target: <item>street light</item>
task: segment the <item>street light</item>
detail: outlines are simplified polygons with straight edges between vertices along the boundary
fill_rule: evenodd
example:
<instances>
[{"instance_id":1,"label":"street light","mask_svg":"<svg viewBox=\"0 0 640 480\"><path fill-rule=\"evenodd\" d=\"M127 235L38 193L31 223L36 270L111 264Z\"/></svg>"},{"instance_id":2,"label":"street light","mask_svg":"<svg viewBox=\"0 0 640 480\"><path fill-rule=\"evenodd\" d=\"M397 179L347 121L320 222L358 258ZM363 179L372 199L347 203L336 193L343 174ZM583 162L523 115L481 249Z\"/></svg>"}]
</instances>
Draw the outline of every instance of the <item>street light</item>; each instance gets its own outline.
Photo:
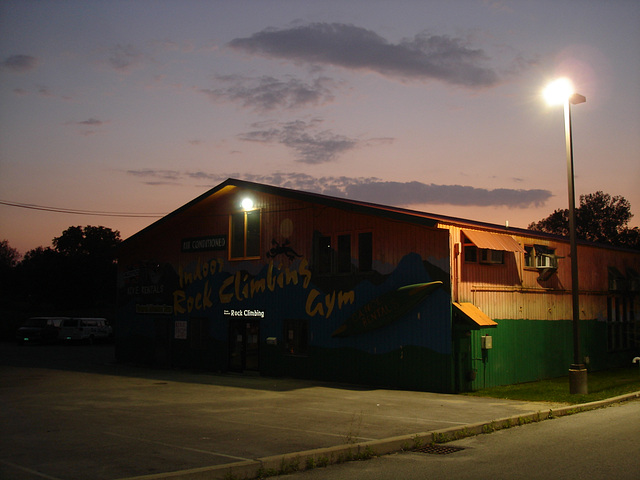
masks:
<instances>
[{"instance_id":1,"label":"street light","mask_svg":"<svg viewBox=\"0 0 640 480\"><path fill-rule=\"evenodd\" d=\"M574 178L572 130L571 125L571 104L575 105L586 102L586 98L574 92L571 82L564 77L553 82L546 87L543 94L548 104L553 105L564 104L565 134L568 184L570 246L572 289L572 306L574 357L569 370L570 394L588 394L587 370L582 361L580 345L578 263L576 236L576 224Z\"/></svg>"}]
</instances>

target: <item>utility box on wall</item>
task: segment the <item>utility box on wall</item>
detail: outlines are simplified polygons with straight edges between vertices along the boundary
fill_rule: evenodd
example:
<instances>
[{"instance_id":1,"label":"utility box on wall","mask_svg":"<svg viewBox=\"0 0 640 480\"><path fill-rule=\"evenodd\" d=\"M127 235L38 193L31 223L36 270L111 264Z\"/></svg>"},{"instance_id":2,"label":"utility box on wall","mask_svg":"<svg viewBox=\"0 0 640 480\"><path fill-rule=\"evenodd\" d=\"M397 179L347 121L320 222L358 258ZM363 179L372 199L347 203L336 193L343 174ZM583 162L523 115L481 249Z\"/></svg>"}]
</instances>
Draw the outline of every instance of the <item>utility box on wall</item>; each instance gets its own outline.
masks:
<instances>
[{"instance_id":1,"label":"utility box on wall","mask_svg":"<svg viewBox=\"0 0 640 480\"><path fill-rule=\"evenodd\" d=\"M492 336L486 335L482 336L481 337L481 347L483 350L487 350L492 349Z\"/></svg>"}]
</instances>

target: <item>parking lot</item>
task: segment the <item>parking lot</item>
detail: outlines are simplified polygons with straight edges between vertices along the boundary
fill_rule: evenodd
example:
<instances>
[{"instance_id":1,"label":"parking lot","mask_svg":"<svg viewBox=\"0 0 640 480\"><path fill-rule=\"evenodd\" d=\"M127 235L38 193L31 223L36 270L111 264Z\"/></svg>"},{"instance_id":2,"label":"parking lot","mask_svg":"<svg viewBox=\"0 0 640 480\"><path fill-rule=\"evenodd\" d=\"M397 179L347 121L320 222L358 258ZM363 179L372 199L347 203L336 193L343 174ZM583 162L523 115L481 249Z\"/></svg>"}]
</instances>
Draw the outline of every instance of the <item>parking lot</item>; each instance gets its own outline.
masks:
<instances>
[{"instance_id":1,"label":"parking lot","mask_svg":"<svg viewBox=\"0 0 640 480\"><path fill-rule=\"evenodd\" d=\"M0 347L1 400L0 417L3 427L0 443L0 478L23 479L116 479L220 465L307 450L428 431L546 409L551 405L418 392L389 390L279 378L215 374L182 370L158 370L115 364L113 344L81 345L40 345L20 346L4 342Z\"/></svg>"}]
</instances>

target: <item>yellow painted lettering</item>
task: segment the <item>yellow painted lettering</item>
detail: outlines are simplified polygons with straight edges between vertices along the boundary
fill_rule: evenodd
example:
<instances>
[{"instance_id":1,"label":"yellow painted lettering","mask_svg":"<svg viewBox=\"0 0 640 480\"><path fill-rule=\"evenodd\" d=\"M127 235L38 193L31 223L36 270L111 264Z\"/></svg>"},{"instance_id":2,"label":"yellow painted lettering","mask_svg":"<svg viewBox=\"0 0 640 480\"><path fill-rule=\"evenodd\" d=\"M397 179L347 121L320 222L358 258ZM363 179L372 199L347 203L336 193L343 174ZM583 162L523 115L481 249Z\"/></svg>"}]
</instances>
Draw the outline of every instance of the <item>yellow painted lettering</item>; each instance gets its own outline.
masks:
<instances>
[{"instance_id":1,"label":"yellow painted lettering","mask_svg":"<svg viewBox=\"0 0 640 480\"><path fill-rule=\"evenodd\" d=\"M334 290L331 294L329 294L325 295L325 303L327 307L327 311L326 315L327 319L331 314L333 310L335 304L336 294Z\"/></svg>"},{"instance_id":2,"label":"yellow painted lettering","mask_svg":"<svg viewBox=\"0 0 640 480\"><path fill-rule=\"evenodd\" d=\"M205 283L204 289L203 302L203 306L205 309L213 306L213 304L211 298L211 289L209 288L209 284L207 280Z\"/></svg>"},{"instance_id":3,"label":"yellow painted lettering","mask_svg":"<svg viewBox=\"0 0 640 480\"><path fill-rule=\"evenodd\" d=\"M240 295L240 284L241 276L240 272L236 272L235 278L234 281L234 288L235 296L237 300L242 300L241 296Z\"/></svg>"},{"instance_id":4,"label":"yellow painted lettering","mask_svg":"<svg viewBox=\"0 0 640 480\"><path fill-rule=\"evenodd\" d=\"M305 310L306 309L306 314L312 317L317 314L324 315L324 310L322 304L318 303L314 306L313 306L315 299L319 296L320 292L315 289L312 289L309 294L307 298Z\"/></svg>"},{"instance_id":5,"label":"yellow painted lettering","mask_svg":"<svg viewBox=\"0 0 640 480\"><path fill-rule=\"evenodd\" d=\"M299 270L300 276L304 277L303 287L306 289L309 285L311 280L311 276L312 276L311 272L308 268L308 262L306 258L303 258L301 262L300 261Z\"/></svg>"},{"instance_id":6,"label":"yellow painted lettering","mask_svg":"<svg viewBox=\"0 0 640 480\"><path fill-rule=\"evenodd\" d=\"M263 293L266 289L266 281L264 278L259 280L253 279L252 278L251 285L251 298L253 298L254 294L257 293Z\"/></svg>"},{"instance_id":7,"label":"yellow painted lettering","mask_svg":"<svg viewBox=\"0 0 640 480\"><path fill-rule=\"evenodd\" d=\"M191 313L193 310L194 305L194 301L193 297L188 297L187 300L187 309L188 313Z\"/></svg>"},{"instance_id":8,"label":"yellow painted lettering","mask_svg":"<svg viewBox=\"0 0 640 480\"><path fill-rule=\"evenodd\" d=\"M233 297L233 293L226 293L227 288L233 284L234 280L234 276L230 276L224 280L219 290L219 295L220 303L225 304L231 302Z\"/></svg>"},{"instance_id":9,"label":"yellow painted lettering","mask_svg":"<svg viewBox=\"0 0 640 480\"><path fill-rule=\"evenodd\" d=\"M295 270L291 271L288 267L285 270L285 281L287 285L291 283L294 285L298 285L298 272Z\"/></svg>"},{"instance_id":10,"label":"yellow painted lettering","mask_svg":"<svg viewBox=\"0 0 640 480\"><path fill-rule=\"evenodd\" d=\"M270 260L269 265L267 272L267 279L266 279L269 290L273 292L275 290L275 286L276 282L274 277L273 276L273 262L271 261Z\"/></svg>"},{"instance_id":11,"label":"yellow painted lettering","mask_svg":"<svg viewBox=\"0 0 640 480\"><path fill-rule=\"evenodd\" d=\"M242 293L244 298L248 299L249 297L249 283L247 282L248 276L248 274L246 274L243 279L244 284L242 288Z\"/></svg>"},{"instance_id":12,"label":"yellow painted lettering","mask_svg":"<svg viewBox=\"0 0 640 480\"><path fill-rule=\"evenodd\" d=\"M181 290L176 290L173 294L174 300L173 305L174 303L174 314L181 314L185 312L185 309L183 305L185 300L185 292Z\"/></svg>"},{"instance_id":13,"label":"yellow painted lettering","mask_svg":"<svg viewBox=\"0 0 640 480\"><path fill-rule=\"evenodd\" d=\"M346 303L353 304L354 304L355 300L355 294L353 290L346 292L340 291L338 295L338 308L341 309L343 305L348 304Z\"/></svg>"},{"instance_id":14,"label":"yellow painted lettering","mask_svg":"<svg viewBox=\"0 0 640 480\"><path fill-rule=\"evenodd\" d=\"M198 258L195 270L194 280L202 280L201 271L201 262L200 258Z\"/></svg>"},{"instance_id":15,"label":"yellow painted lettering","mask_svg":"<svg viewBox=\"0 0 640 480\"><path fill-rule=\"evenodd\" d=\"M208 262L204 262L202 265L202 275L205 279L209 274L209 264Z\"/></svg>"}]
</instances>

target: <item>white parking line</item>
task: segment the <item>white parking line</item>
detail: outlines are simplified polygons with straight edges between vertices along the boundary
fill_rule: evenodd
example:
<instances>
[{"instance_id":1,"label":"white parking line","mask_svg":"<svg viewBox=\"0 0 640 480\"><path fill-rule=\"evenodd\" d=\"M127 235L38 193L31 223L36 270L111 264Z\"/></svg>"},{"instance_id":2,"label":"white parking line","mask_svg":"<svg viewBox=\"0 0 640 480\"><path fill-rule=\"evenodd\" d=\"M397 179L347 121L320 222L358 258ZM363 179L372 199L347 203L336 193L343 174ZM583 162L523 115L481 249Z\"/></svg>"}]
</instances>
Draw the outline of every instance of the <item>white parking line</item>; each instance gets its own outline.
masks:
<instances>
[{"instance_id":1,"label":"white parking line","mask_svg":"<svg viewBox=\"0 0 640 480\"><path fill-rule=\"evenodd\" d=\"M224 457L242 461L253 460L248 458L243 457L239 457L221 453L208 450L204 450L187 447L155 441L133 436L125 435L113 432L104 432L105 434L118 437L134 440L138 442L142 441L147 443L154 444L171 448L180 449L200 453L216 456Z\"/></svg>"},{"instance_id":2,"label":"white parking line","mask_svg":"<svg viewBox=\"0 0 640 480\"><path fill-rule=\"evenodd\" d=\"M0 459L0 463L8 466L28 473L45 479L52 480L62 480L62 479L48 475L26 467L21 466L5 460Z\"/></svg>"},{"instance_id":3,"label":"white parking line","mask_svg":"<svg viewBox=\"0 0 640 480\"><path fill-rule=\"evenodd\" d=\"M236 424L257 426L266 428L283 430L299 432L309 433L317 435L329 436L334 437L345 438L348 434L337 434L319 431L304 429L288 427L284 427L266 424L261 424L253 422L243 422L231 420L221 419L220 418L220 422ZM356 438L362 440L368 441L379 440L376 438L370 438L358 436Z\"/></svg>"}]
</instances>

